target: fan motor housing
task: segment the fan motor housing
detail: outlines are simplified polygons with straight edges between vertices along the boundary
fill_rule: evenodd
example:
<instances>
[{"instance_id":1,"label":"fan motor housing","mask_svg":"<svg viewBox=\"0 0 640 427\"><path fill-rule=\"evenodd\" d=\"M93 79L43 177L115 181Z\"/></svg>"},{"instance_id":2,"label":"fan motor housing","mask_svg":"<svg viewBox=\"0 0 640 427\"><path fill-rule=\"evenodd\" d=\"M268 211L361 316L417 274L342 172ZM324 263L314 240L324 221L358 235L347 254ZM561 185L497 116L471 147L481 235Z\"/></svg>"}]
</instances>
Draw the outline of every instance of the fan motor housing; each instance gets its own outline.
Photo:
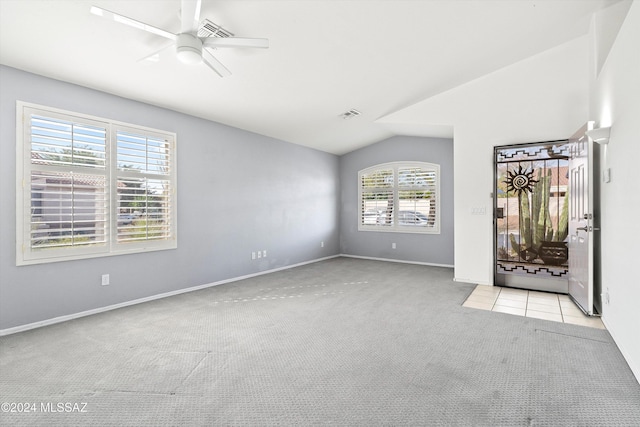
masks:
<instances>
[{"instance_id":1,"label":"fan motor housing","mask_svg":"<svg viewBox=\"0 0 640 427\"><path fill-rule=\"evenodd\" d=\"M197 37L188 33L177 34L176 43L176 51L178 59L182 62L188 64L194 64L202 62L202 41Z\"/></svg>"}]
</instances>

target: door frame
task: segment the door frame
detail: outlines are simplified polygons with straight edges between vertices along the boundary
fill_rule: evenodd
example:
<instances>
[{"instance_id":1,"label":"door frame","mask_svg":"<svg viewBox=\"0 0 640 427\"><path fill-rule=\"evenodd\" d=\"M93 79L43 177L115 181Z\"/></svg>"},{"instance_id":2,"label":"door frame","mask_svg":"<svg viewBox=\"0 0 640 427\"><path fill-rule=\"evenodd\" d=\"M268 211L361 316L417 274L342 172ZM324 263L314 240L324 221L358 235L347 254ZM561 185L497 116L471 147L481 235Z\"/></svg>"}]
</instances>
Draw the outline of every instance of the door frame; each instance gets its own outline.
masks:
<instances>
[{"instance_id":1,"label":"door frame","mask_svg":"<svg viewBox=\"0 0 640 427\"><path fill-rule=\"evenodd\" d=\"M588 242L587 260L588 278L586 288L586 305L583 297L579 298L571 292L573 277L570 268L568 273L569 289L569 296L574 302L587 316L598 316L602 314L601 293L601 247L600 220L601 216L600 205L600 146L585 133L593 128L594 122L590 121L578 130L570 139L571 143L569 165L569 169L571 173L571 159L576 149L576 145L580 143L586 144L587 158L586 178L588 198L584 220L586 224L589 241ZM569 236L577 235L576 224L569 219ZM570 267L572 253L577 252L571 250L571 239L569 239L569 247ZM572 175L570 172L570 188L574 188L571 179ZM574 202L570 193L570 204Z\"/></svg>"}]
</instances>

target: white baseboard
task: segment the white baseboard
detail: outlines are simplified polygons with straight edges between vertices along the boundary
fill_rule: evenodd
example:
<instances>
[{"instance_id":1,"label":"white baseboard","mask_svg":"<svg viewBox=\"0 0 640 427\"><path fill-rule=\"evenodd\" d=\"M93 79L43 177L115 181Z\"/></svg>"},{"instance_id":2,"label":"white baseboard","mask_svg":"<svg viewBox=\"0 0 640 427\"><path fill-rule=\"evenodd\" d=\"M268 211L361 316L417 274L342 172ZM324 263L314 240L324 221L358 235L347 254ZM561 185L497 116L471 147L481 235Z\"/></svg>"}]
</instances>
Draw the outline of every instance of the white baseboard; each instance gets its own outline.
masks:
<instances>
[{"instance_id":1,"label":"white baseboard","mask_svg":"<svg viewBox=\"0 0 640 427\"><path fill-rule=\"evenodd\" d=\"M424 262L410 261L393 259L385 258L380 258L363 256L359 256L347 254L341 254L338 256L344 257L362 259L380 261L393 262L400 263L421 265L439 267L454 268L453 265L444 264L428 263Z\"/></svg>"},{"instance_id":2,"label":"white baseboard","mask_svg":"<svg viewBox=\"0 0 640 427\"><path fill-rule=\"evenodd\" d=\"M211 287L233 282L293 268L326 260L339 257L341 255L335 255L327 257L316 259L287 266L263 271L210 283L159 294L98 308L44 320L14 327L0 330L0 336L9 335L41 327L55 324L116 309L164 298L195 291Z\"/></svg>"}]
</instances>

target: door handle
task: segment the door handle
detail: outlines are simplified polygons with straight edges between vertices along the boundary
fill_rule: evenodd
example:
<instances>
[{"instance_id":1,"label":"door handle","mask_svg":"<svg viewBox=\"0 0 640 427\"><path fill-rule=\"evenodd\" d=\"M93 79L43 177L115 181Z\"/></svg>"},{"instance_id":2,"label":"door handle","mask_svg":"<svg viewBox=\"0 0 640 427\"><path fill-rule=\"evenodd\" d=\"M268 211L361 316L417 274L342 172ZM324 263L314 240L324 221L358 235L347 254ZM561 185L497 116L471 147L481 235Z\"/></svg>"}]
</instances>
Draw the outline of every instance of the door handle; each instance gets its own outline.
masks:
<instances>
[{"instance_id":1,"label":"door handle","mask_svg":"<svg viewBox=\"0 0 640 427\"><path fill-rule=\"evenodd\" d=\"M588 232L589 231L589 227L587 226L583 226L585 227L578 227L577 226L576 231L579 230L584 230L582 231Z\"/></svg>"}]
</instances>

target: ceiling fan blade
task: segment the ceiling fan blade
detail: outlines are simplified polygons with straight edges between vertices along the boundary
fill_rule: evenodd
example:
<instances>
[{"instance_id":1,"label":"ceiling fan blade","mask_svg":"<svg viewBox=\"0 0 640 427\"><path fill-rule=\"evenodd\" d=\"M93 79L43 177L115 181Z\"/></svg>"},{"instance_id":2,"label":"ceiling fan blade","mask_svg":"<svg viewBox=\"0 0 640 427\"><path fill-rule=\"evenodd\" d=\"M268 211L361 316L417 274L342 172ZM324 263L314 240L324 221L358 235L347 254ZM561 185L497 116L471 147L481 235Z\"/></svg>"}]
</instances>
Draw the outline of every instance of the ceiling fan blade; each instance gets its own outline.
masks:
<instances>
[{"instance_id":1,"label":"ceiling fan blade","mask_svg":"<svg viewBox=\"0 0 640 427\"><path fill-rule=\"evenodd\" d=\"M269 40L264 38L251 38L229 37L207 37L201 38L204 47L218 48L235 47L262 48L269 48Z\"/></svg>"},{"instance_id":2,"label":"ceiling fan blade","mask_svg":"<svg viewBox=\"0 0 640 427\"><path fill-rule=\"evenodd\" d=\"M138 62L148 61L151 62L158 62L159 60L159 54L165 50L169 48L174 46L174 42L169 44L162 47L162 48L155 51L138 60Z\"/></svg>"},{"instance_id":3,"label":"ceiling fan blade","mask_svg":"<svg viewBox=\"0 0 640 427\"><path fill-rule=\"evenodd\" d=\"M175 40L177 35L164 30L119 14L92 5L91 12L95 15L100 16L114 21L120 23L145 31L164 37L171 40Z\"/></svg>"},{"instance_id":4,"label":"ceiling fan blade","mask_svg":"<svg viewBox=\"0 0 640 427\"><path fill-rule=\"evenodd\" d=\"M219 61L215 58L207 51L202 49L203 62L221 77L230 76L231 72Z\"/></svg>"},{"instance_id":5,"label":"ceiling fan blade","mask_svg":"<svg viewBox=\"0 0 640 427\"><path fill-rule=\"evenodd\" d=\"M181 16L182 20L181 23L181 33L193 33L197 32L199 24L200 16L201 4L201 0L182 0L181 5Z\"/></svg>"}]
</instances>

